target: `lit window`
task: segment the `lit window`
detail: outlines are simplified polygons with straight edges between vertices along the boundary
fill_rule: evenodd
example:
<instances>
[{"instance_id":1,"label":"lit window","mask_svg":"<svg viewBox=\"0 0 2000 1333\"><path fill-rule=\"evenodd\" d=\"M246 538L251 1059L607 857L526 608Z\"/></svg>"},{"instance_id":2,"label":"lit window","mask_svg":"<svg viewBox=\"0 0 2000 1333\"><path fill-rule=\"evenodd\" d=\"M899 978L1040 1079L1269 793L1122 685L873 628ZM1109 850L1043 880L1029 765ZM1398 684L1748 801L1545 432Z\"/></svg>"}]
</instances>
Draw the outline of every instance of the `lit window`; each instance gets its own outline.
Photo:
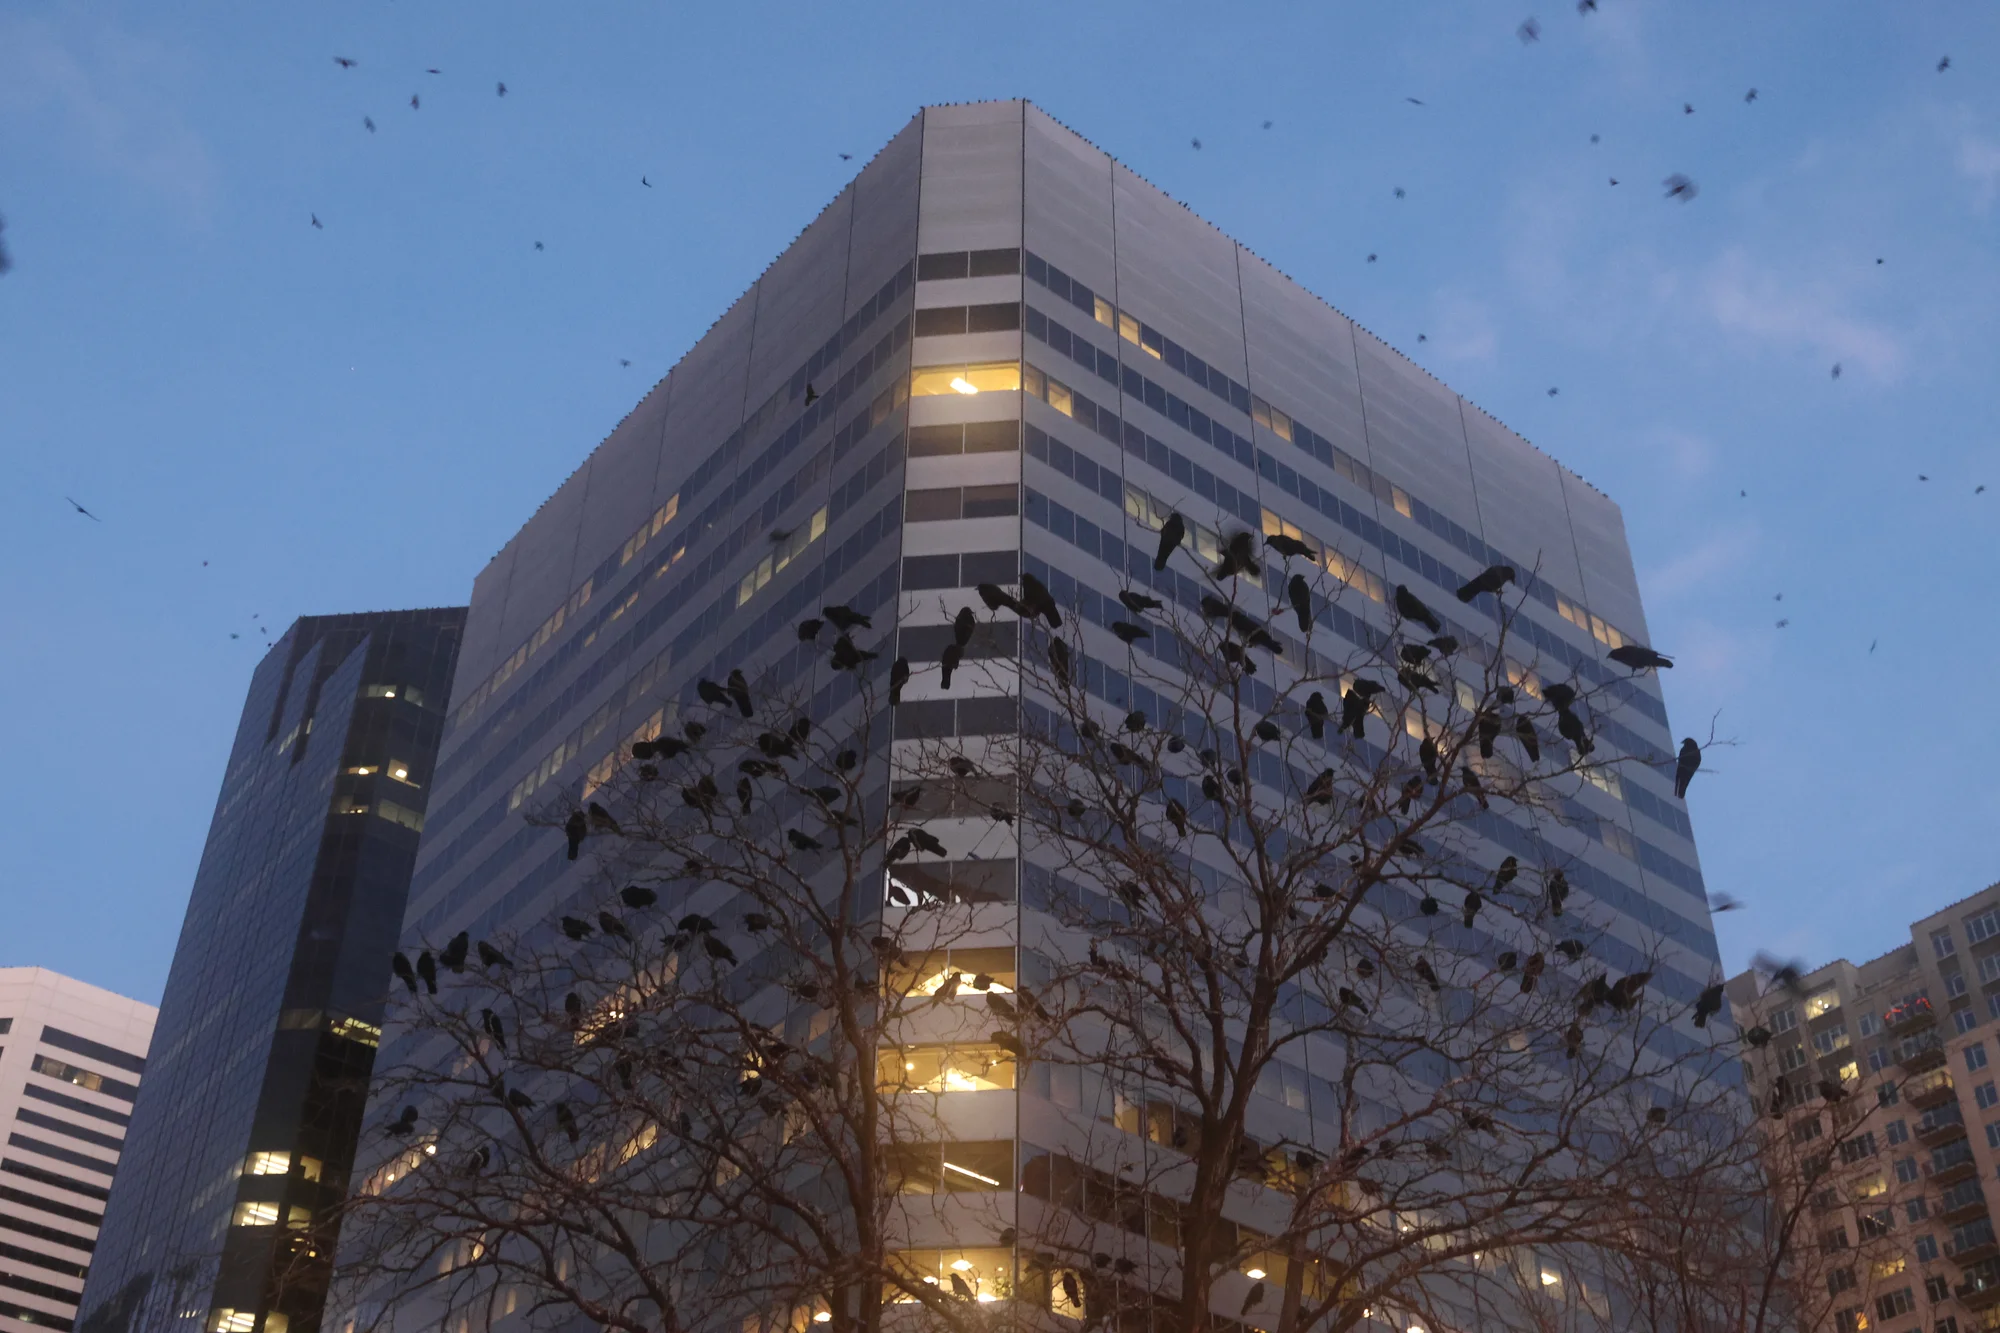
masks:
<instances>
[{"instance_id":1,"label":"lit window","mask_svg":"<svg viewBox=\"0 0 2000 1333\"><path fill-rule=\"evenodd\" d=\"M913 370L910 391L912 396L970 395L986 392L1017 390L1022 386L1019 362L962 365L917 367Z\"/></svg>"},{"instance_id":2,"label":"lit window","mask_svg":"<svg viewBox=\"0 0 2000 1333\"><path fill-rule=\"evenodd\" d=\"M1841 1001L1837 991L1830 988L1816 993L1808 998L1805 1003L1805 1015L1807 1019L1813 1019L1840 1007Z\"/></svg>"},{"instance_id":3,"label":"lit window","mask_svg":"<svg viewBox=\"0 0 2000 1333\"><path fill-rule=\"evenodd\" d=\"M321 1160L310 1156L301 1156L299 1160L299 1167L302 1178L308 1181L316 1182L321 1179L323 1164Z\"/></svg>"},{"instance_id":4,"label":"lit window","mask_svg":"<svg viewBox=\"0 0 2000 1333\"><path fill-rule=\"evenodd\" d=\"M407 785L418 786L410 777L410 767L406 762L395 759L391 759L385 767L389 777Z\"/></svg>"},{"instance_id":5,"label":"lit window","mask_svg":"<svg viewBox=\"0 0 2000 1333\"><path fill-rule=\"evenodd\" d=\"M254 1201L246 1201L238 1204L231 1224L238 1227L251 1227L276 1225L279 1217L279 1206L276 1202Z\"/></svg>"},{"instance_id":6,"label":"lit window","mask_svg":"<svg viewBox=\"0 0 2000 1333\"><path fill-rule=\"evenodd\" d=\"M881 1087L889 1091L958 1092L1013 1089L1015 1085L1015 1060L1012 1054L996 1046L913 1046L886 1050L880 1056L878 1074Z\"/></svg>"},{"instance_id":7,"label":"lit window","mask_svg":"<svg viewBox=\"0 0 2000 1333\"><path fill-rule=\"evenodd\" d=\"M254 1311L246 1311L227 1308L221 1308L214 1310L207 1325L208 1333L251 1333L255 1326L256 1316Z\"/></svg>"},{"instance_id":8,"label":"lit window","mask_svg":"<svg viewBox=\"0 0 2000 1333\"><path fill-rule=\"evenodd\" d=\"M288 1333L289 1323L289 1317L281 1312L270 1312L264 1317L263 1333Z\"/></svg>"},{"instance_id":9,"label":"lit window","mask_svg":"<svg viewBox=\"0 0 2000 1333\"><path fill-rule=\"evenodd\" d=\"M105 1081L102 1076L94 1072L69 1065L42 1055L36 1055L31 1066L37 1072L92 1092L102 1092Z\"/></svg>"},{"instance_id":10,"label":"lit window","mask_svg":"<svg viewBox=\"0 0 2000 1333\"><path fill-rule=\"evenodd\" d=\"M1117 318L1114 307L1103 298L1094 296L1094 317L1097 323L1110 327L1115 327Z\"/></svg>"},{"instance_id":11,"label":"lit window","mask_svg":"<svg viewBox=\"0 0 2000 1333\"><path fill-rule=\"evenodd\" d=\"M1120 313L1117 317L1117 326L1120 337L1130 342L1137 344L1140 340L1140 327L1138 321L1130 315Z\"/></svg>"},{"instance_id":12,"label":"lit window","mask_svg":"<svg viewBox=\"0 0 2000 1333\"><path fill-rule=\"evenodd\" d=\"M251 1152L245 1174L257 1176L286 1175L290 1168L290 1154L286 1152Z\"/></svg>"}]
</instances>

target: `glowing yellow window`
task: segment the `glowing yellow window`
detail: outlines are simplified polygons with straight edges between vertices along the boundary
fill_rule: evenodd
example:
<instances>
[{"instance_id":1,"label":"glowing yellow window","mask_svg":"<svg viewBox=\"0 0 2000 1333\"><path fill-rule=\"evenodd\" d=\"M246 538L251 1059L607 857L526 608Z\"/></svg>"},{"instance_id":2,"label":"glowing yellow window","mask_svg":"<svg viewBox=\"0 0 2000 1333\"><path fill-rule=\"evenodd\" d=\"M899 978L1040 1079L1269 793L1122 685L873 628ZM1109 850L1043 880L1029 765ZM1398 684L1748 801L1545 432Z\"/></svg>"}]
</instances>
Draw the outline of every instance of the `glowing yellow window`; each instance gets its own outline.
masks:
<instances>
[{"instance_id":1,"label":"glowing yellow window","mask_svg":"<svg viewBox=\"0 0 2000 1333\"><path fill-rule=\"evenodd\" d=\"M1004 1090L1015 1088L1015 1062L1012 1054L996 1046L915 1046L885 1049L879 1058L878 1079L883 1090L945 1092Z\"/></svg>"},{"instance_id":2,"label":"glowing yellow window","mask_svg":"<svg viewBox=\"0 0 2000 1333\"><path fill-rule=\"evenodd\" d=\"M1805 1003L1805 1012L1808 1019L1815 1018L1840 1007L1841 1003L1837 990L1827 989L1816 993L1809 997Z\"/></svg>"},{"instance_id":3,"label":"glowing yellow window","mask_svg":"<svg viewBox=\"0 0 2000 1333\"><path fill-rule=\"evenodd\" d=\"M1097 322L1108 327L1116 327L1116 313L1114 307L1102 297L1094 297L1094 315Z\"/></svg>"},{"instance_id":4,"label":"glowing yellow window","mask_svg":"<svg viewBox=\"0 0 2000 1333\"><path fill-rule=\"evenodd\" d=\"M279 1206L276 1202L246 1201L238 1204L233 1219L233 1225L239 1227L266 1226L275 1225L279 1218Z\"/></svg>"},{"instance_id":5,"label":"glowing yellow window","mask_svg":"<svg viewBox=\"0 0 2000 1333\"><path fill-rule=\"evenodd\" d=\"M1021 387L1021 373L1018 361L967 365L925 366L912 370L911 396L931 396L952 395L971 396L986 392L1017 390Z\"/></svg>"},{"instance_id":6,"label":"glowing yellow window","mask_svg":"<svg viewBox=\"0 0 2000 1333\"><path fill-rule=\"evenodd\" d=\"M213 1311L207 1326L208 1333L250 1333L255 1326L256 1316L254 1311L237 1310L232 1308L220 1308Z\"/></svg>"},{"instance_id":7,"label":"glowing yellow window","mask_svg":"<svg viewBox=\"0 0 2000 1333\"><path fill-rule=\"evenodd\" d=\"M300 1172L304 1180L316 1182L320 1180L323 1168L322 1160L308 1156L301 1156L299 1160Z\"/></svg>"},{"instance_id":8,"label":"glowing yellow window","mask_svg":"<svg viewBox=\"0 0 2000 1333\"><path fill-rule=\"evenodd\" d=\"M256 1176L284 1175L288 1173L290 1168L290 1154L286 1152L274 1152L265 1151L251 1153L244 1174Z\"/></svg>"},{"instance_id":9,"label":"glowing yellow window","mask_svg":"<svg viewBox=\"0 0 2000 1333\"><path fill-rule=\"evenodd\" d=\"M936 953L910 963L893 981L902 992L913 997L935 996L954 977L953 996L959 1000L979 1001L989 993L1011 994L1017 986L1016 953L1010 948L992 949L962 949Z\"/></svg>"}]
</instances>

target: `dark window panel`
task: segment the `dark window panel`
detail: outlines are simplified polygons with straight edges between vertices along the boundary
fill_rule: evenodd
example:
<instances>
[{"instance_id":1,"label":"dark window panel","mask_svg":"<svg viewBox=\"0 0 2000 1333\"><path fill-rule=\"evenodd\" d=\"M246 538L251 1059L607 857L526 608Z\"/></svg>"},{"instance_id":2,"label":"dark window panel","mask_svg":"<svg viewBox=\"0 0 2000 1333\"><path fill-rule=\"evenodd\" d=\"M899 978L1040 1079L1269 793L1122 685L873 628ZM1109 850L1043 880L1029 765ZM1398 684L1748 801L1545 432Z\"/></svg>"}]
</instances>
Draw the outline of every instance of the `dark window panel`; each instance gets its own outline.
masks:
<instances>
[{"instance_id":1,"label":"dark window panel","mask_svg":"<svg viewBox=\"0 0 2000 1333\"><path fill-rule=\"evenodd\" d=\"M968 453L995 452L1013 452L1019 449L1019 427L1017 421L1006 421L969 423L964 428L964 450Z\"/></svg>"},{"instance_id":2,"label":"dark window panel","mask_svg":"<svg viewBox=\"0 0 2000 1333\"><path fill-rule=\"evenodd\" d=\"M905 557L902 567L902 587L906 590L918 590L961 587L959 579L959 557L954 555Z\"/></svg>"},{"instance_id":3,"label":"dark window panel","mask_svg":"<svg viewBox=\"0 0 2000 1333\"><path fill-rule=\"evenodd\" d=\"M965 333L967 329L967 307L921 308L915 312L914 336L946 336Z\"/></svg>"},{"instance_id":4,"label":"dark window panel","mask_svg":"<svg viewBox=\"0 0 2000 1333\"><path fill-rule=\"evenodd\" d=\"M917 277L919 281L943 280L968 276L968 252L947 252L920 256L918 260Z\"/></svg>"},{"instance_id":5,"label":"dark window panel","mask_svg":"<svg viewBox=\"0 0 2000 1333\"><path fill-rule=\"evenodd\" d=\"M963 488L962 516L967 518L1015 515L1019 512L1018 488L1014 483Z\"/></svg>"},{"instance_id":6,"label":"dark window panel","mask_svg":"<svg viewBox=\"0 0 2000 1333\"><path fill-rule=\"evenodd\" d=\"M980 583L1009 584L1016 582L1019 576L1019 552L1012 550L1003 551L966 553L962 558L962 572L963 586L975 586Z\"/></svg>"},{"instance_id":7,"label":"dark window panel","mask_svg":"<svg viewBox=\"0 0 2000 1333\"><path fill-rule=\"evenodd\" d=\"M1021 327L1019 304L1014 302L970 306L965 311L967 331L972 333L1016 330Z\"/></svg>"},{"instance_id":8,"label":"dark window panel","mask_svg":"<svg viewBox=\"0 0 2000 1333\"><path fill-rule=\"evenodd\" d=\"M970 252L968 257L970 276L976 277L1018 274L1021 270L1021 252L1017 249L990 249Z\"/></svg>"},{"instance_id":9,"label":"dark window panel","mask_svg":"<svg viewBox=\"0 0 2000 1333\"><path fill-rule=\"evenodd\" d=\"M960 453L963 447L964 427L959 425L913 427L909 432L908 453L911 457L950 455Z\"/></svg>"},{"instance_id":10,"label":"dark window panel","mask_svg":"<svg viewBox=\"0 0 2000 1333\"><path fill-rule=\"evenodd\" d=\"M959 487L909 491L906 496L905 518L907 522L938 521L956 519L961 516L961 496Z\"/></svg>"}]
</instances>

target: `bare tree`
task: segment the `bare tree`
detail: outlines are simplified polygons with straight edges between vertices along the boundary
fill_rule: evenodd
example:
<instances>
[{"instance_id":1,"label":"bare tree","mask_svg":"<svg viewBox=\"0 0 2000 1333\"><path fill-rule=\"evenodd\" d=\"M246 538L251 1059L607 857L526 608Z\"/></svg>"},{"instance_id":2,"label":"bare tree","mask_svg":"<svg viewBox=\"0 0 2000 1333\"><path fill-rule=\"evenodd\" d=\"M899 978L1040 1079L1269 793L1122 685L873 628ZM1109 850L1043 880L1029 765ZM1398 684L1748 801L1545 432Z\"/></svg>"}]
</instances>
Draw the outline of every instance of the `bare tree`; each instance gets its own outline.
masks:
<instances>
[{"instance_id":1,"label":"bare tree","mask_svg":"<svg viewBox=\"0 0 2000 1333\"><path fill-rule=\"evenodd\" d=\"M1747 1114L1717 985L1688 982L1697 953L1598 902L1591 847L1632 848L1620 821L1592 814L1586 784L1616 794L1624 769L1671 761L1621 742L1619 679L1551 670L1512 637L1511 571L1491 569L1462 594L1468 629L1292 533L1222 535L1165 515L1159 562L1117 602L1026 575L924 630L860 646L860 624L801 625L801 640L836 638L830 661L792 656L699 688L584 791L539 816L595 862L592 892L522 939L434 942L407 970L402 1044L379 1076L377 1131L401 1140L341 1210L344 1305L369 1327L412 1308L447 1331L509 1312L628 1330L783 1327L984 1329L1003 1317L1086 1326L1342 1330L1372 1318L1438 1329L1562 1310L1602 1324L1615 1263L1661 1258L1713 1176L1740 1171ZM962 700L950 735L931 735L905 690ZM798 672L815 668L838 684L809 709ZM966 736L968 694L988 720Z\"/></svg>"}]
</instances>

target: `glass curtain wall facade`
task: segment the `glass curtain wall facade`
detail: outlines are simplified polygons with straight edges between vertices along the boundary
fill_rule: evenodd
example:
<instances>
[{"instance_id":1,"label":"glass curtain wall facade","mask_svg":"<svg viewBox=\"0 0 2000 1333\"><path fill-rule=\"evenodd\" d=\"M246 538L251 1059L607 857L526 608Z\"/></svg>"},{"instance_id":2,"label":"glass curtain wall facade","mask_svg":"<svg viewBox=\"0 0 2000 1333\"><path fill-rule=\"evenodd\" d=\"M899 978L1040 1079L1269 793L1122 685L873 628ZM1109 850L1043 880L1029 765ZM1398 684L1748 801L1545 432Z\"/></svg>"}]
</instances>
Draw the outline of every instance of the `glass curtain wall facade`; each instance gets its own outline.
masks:
<instances>
[{"instance_id":1,"label":"glass curtain wall facade","mask_svg":"<svg viewBox=\"0 0 2000 1333\"><path fill-rule=\"evenodd\" d=\"M1152 583L1153 512L1169 509L1310 537L1340 554L1342 577L1380 602L1383 588L1406 582L1435 605L1490 562L1537 571L1520 633L1597 685L1606 648L1647 633L1618 506L1352 322L1032 105L1013 100L926 109L889 144L594 452L478 577L404 939L530 931L596 890L551 832L521 819L541 788L586 794L633 739L651 736L700 677L743 671L832 690L822 651L801 651L792 626L834 601L898 626L913 664L933 660L946 624L979 582L1011 583L1030 570L1086 616L1086 647L1108 661L1121 650L1104 631L1124 582ZM1617 973L1658 957L1653 989L1684 1007L1710 982L1718 960L1689 823L1658 773L1633 771L1615 788L1578 795L1597 834L1532 833L1496 817L1481 827L1524 858L1537 835L1561 841L1576 887L1619 917L1600 959ZM947 694L921 666L901 695L896 744L1011 730L1018 702L961 683ZM979 880L957 896L1013 904L1007 928L966 944L1010 951L1053 929L1047 874L990 856L929 871ZM1664 705L1651 676L1615 683L1623 703L1603 719L1622 748L1672 752ZM1008 1098L1018 1162L1032 1161L1054 1113L1049 1088L1025 1083L965 1095ZM1304 1067L1258 1112L1270 1137L1308 1140L1313 1071ZM1007 840L1005 831L951 829L951 845Z\"/></svg>"},{"instance_id":2,"label":"glass curtain wall facade","mask_svg":"<svg viewBox=\"0 0 2000 1333\"><path fill-rule=\"evenodd\" d=\"M301 618L271 647L252 680L165 991L145 1092L133 1108L123 1171L111 1195L81 1308L80 1326L101 1333L175 1328L233 1333L304 1333L318 1325L318 1298L310 1287L288 1287L282 1307L272 1306L273 1279L319 1210L341 1196L350 1167L390 982L387 962L401 922L465 619L463 607Z\"/></svg>"}]
</instances>

